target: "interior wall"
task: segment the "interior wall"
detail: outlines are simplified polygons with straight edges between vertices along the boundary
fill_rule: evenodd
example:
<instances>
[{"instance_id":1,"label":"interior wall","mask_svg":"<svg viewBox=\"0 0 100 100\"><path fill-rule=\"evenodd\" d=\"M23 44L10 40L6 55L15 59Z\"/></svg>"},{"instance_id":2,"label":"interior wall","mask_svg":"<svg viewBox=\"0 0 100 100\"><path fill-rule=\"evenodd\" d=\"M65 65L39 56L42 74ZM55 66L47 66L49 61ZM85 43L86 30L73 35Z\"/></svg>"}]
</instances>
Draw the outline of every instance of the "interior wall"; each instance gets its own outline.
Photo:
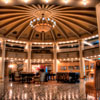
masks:
<instances>
[{"instance_id":1,"label":"interior wall","mask_svg":"<svg viewBox=\"0 0 100 100\"><path fill-rule=\"evenodd\" d=\"M95 48L91 49L85 50L83 51L84 57L96 55L99 55L99 48Z\"/></svg>"},{"instance_id":2,"label":"interior wall","mask_svg":"<svg viewBox=\"0 0 100 100\"><path fill-rule=\"evenodd\" d=\"M70 72L70 70L68 70L68 66L79 66L79 62L59 62L58 65L58 72ZM61 67L62 67L65 66L66 68L66 70L62 70ZM74 70L71 72L79 72L79 70Z\"/></svg>"},{"instance_id":3,"label":"interior wall","mask_svg":"<svg viewBox=\"0 0 100 100\"><path fill-rule=\"evenodd\" d=\"M58 59L71 58L78 58L79 56L79 52L67 52L65 53L61 52L63 53L58 53L57 55Z\"/></svg>"},{"instance_id":4,"label":"interior wall","mask_svg":"<svg viewBox=\"0 0 100 100\"><path fill-rule=\"evenodd\" d=\"M80 72L79 68L78 71L77 69L76 71L75 66L80 66L79 61L75 62L59 62L58 65L58 72ZM87 66L90 68L86 69L86 67L85 70L86 74L91 75L89 74L94 74L95 64L96 66L96 61L85 61L85 67ZM74 66L74 70L70 70L69 71L68 66ZM66 70L62 70L61 67L66 67ZM91 67L94 66L93 70Z\"/></svg>"},{"instance_id":5,"label":"interior wall","mask_svg":"<svg viewBox=\"0 0 100 100\"><path fill-rule=\"evenodd\" d=\"M33 53L32 55L32 59L52 59L53 57L53 55L51 54L45 54L47 53L43 54Z\"/></svg>"},{"instance_id":6,"label":"interior wall","mask_svg":"<svg viewBox=\"0 0 100 100\"><path fill-rule=\"evenodd\" d=\"M27 53L25 52L15 52L7 51L6 53L6 57L11 58L23 58L21 59L25 58L23 59L27 58Z\"/></svg>"}]
</instances>

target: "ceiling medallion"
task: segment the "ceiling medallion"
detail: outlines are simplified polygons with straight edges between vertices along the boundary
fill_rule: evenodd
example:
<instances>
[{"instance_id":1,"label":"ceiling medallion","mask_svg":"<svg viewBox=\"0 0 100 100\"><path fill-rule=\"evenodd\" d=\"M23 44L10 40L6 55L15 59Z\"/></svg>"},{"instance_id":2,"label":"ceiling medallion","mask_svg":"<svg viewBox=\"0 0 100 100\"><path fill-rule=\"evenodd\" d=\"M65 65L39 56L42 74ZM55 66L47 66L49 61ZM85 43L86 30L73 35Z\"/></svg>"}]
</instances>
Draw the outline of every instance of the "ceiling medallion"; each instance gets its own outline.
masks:
<instances>
[{"instance_id":1,"label":"ceiling medallion","mask_svg":"<svg viewBox=\"0 0 100 100\"><path fill-rule=\"evenodd\" d=\"M42 8L40 9L38 9L34 10L33 15L34 16L38 18L40 18L43 13L45 16L45 18L49 18L55 14L54 10L53 12L45 8L44 9Z\"/></svg>"},{"instance_id":2,"label":"ceiling medallion","mask_svg":"<svg viewBox=\"0 0 100 100\"><path fill-rule=\"evenodd\" d=\"M56 26L56 22L48 17L48 18L43 16L45 15L43 13L41 18L32 19L34 20L30 21L30 26L36 30L38 32L45 32L45 33L49 31Z\"/></svg>"}]
</instances>

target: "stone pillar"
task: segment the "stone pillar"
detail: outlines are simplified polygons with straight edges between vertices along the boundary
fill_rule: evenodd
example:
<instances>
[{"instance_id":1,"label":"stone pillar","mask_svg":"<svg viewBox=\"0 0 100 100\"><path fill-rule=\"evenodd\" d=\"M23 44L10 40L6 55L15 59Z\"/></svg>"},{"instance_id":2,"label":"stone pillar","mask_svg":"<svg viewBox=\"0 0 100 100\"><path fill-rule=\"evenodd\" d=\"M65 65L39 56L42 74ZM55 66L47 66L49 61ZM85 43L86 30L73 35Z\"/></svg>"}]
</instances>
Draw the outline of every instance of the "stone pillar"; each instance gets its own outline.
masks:
<instances>
[{"instance_id":1,"label":"stone pillar","mask_svg":"<svg viewBox=\"0 0 100 100\"><path fill-rule=\"evenodd\" d=\"M24 66L28 68L25 68L27 73L28 72L31 72L32 71L31 62L31 49L32 47L30 42L26 44L25 51L27 51L27 60L25 62L26 65Z\"/></svg>"},{"instance_id":2,"label":"stone pillar","mask_svg":"<svg viewBox=\"0 0 100 100\"><path fill-rule=\"evenodd\" d=\"M100 3L96 5L96 9L97 19L98 29L99 41L99 52L100 50Z\"/></svg>"},{"instance_id":3,"label":"stone pillar","mask_svg":"<svg viewBox=\"0 0 100 100\"><path fill-rule=\"evenodd\" d=\"M6 41L7 40L3 39L1 41L1 46L2 52L0 60L0 79L1 77L3 81L4 80L5 72L5 51Z\"/></svg>"},{"instance_id":4,"label":"stone pillar","mask_svg":"<svg viewBox=\"0 0 100 100\"><path fill-rule=\"evenodd\" d=\"M25 59L24 64L23 72L28 72L28 60L26 60Z\"/></svg>"},{"instance_id":5,"label":"stone pillar","mask_svg":"<svg viewBox=\"0 0 100 100\"><path fill-rule=\"evenodd\" d=\"M31 59L31 43L28 43L28 72L32 72Z\"/></svg>"},{"instance_id":6,"label":"stone pillar","mask_svg":"<svg viewBox=\"0 0 100 100\"><path fill-rule=\"evenodd\" d=\"M53 73L56 73L58 71L57 60L57 44L55 42L53 45L53 58L54 56L53 65Z\"/></svg>"},{"instance_id":7,"label":"stone pillar","mask_svg":"<svg viewBox=\"0 0 100 100\"><path fill-rule=\"evenodd\" d=\"M85 74L85 60L83 56L84 45L83 40L79 40L79 50L80 62L79 61L80 65L80 78L83 78Z\"/></svg>"}]
</instances>

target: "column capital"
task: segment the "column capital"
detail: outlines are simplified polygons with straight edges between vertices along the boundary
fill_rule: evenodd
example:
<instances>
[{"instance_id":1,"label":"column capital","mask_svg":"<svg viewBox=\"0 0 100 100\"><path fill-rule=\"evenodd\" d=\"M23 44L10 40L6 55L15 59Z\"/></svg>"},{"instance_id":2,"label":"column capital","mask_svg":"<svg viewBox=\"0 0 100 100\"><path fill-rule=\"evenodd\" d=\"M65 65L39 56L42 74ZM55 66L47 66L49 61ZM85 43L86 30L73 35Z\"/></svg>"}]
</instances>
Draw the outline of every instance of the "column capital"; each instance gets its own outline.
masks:
<instances>
[{"instance_id":1,"label":"column capital","mask_svg":"<svg viewBox=\"0 0 100 100\"><path fill-rule=\"evenodd\" d=\"M57 42L54 42L53 45L57 45Z\"/></svg>"},{"instance_id":2,"label":"column capital","mask_svg":"<svg viewBox=\"0 0 100 100\"><path fill-rule=\"evenodd\" d=\"M58 43L55 42L53 45L53 48L57 50L58 47L59 49Z\"/></svg>"},{"instance_id":3,"label":"column capital","mask_svg":"<svg viewBox=\"0 0 100 100\"><path fill-rule=\"evenodd\" d=\"M78 41L79 45L79 51L84 50L84 40L82 39Z\"/></svg>"},{"instance_id":4,"label":"column capital","mask_svg":"<svg viewBox=\"0 0 100 100\"><path fill-rule=\"evenodd\" d=\"M28 42L25 44L29 44L32 45L32 42Z\"/></svg>"},{"instance_id":5,"label":"column capital","mask_svg":"<svg viewBox=\"0 0 100 100\"><path fill-rule=\"evenodd\" d=\"M78 42L84 42L84 39L79 39Z\"/></svg>"},{"instance_id":6,"label":"column capital","mask_svg":"<svg viewBox=\"0 0 100 100\"><path fill-rule=\"evenodd\" d=\"M6 47L6 40L7 39L3 38L1 40L1 47L2 49L5 45Z\"/></svg>"},{"instance_id":7,"label":"column capital","mask_svg":"<svg viewBox=\"0 0 100 100\"><path fill-rule=\"evenodd\" d=\"M24 49L26 51L30 51L28 50L32 48L32 43L31 42L27 42L29 43L26 43L26 45Z\"/></svg>"}]
</instances>

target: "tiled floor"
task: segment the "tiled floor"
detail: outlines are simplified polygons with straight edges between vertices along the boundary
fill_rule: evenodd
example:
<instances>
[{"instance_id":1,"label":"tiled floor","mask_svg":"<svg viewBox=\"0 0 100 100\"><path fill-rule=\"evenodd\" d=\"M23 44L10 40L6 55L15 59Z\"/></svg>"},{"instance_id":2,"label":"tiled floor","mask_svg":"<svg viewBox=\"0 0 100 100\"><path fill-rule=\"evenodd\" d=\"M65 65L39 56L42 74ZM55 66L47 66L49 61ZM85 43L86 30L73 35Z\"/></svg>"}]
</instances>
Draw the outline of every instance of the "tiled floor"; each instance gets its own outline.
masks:
<instances>
[{"instance_id":1,"label":"tiled floor","mask_svg":"<svg viewBox=\"0 0 100 100\"><path fill-rule=\"evenodd\" d=\"M34 83L28 84L17 83L11 82L6 81L4 82L0 82L0 100L86 100L85 95L85 89L84 87L85 81L81 80L81 82L76 84L69 84L65 83L65 84L54 82L50 82L43 84L39 85L41 84L32 84ZM88 97L88 100L92 100L95 98L91 97L93 98Z\"/></svg>"}]
</instances>

